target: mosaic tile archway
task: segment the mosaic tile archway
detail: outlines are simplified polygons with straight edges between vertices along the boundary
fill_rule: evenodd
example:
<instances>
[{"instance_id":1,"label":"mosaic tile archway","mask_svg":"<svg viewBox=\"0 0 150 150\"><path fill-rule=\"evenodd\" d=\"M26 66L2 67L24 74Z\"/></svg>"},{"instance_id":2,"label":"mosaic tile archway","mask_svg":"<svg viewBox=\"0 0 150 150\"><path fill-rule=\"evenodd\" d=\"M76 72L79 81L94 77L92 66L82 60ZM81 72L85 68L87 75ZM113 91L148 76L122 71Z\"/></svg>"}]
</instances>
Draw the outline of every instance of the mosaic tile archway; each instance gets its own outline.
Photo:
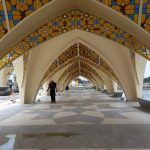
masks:
<instances>
[{"instance_id":1,"label":"mosaic tile archway","mask_svg":"<svg viewBox=\"0 0 150 150\"><path fill-rule=\"evenodd\" d=\"M94 86L96 83L97 83L95 79L96 78L92 78L94 77L90 74L85 73L87 72L77 72L71 76L68 77L70 78L65 79L64 83L63 84L65 88L67 84L68 86L70 82L75 78L79 76L82 76L86 78L92 83L93 83Z\"/></svg>"},{"instance_id":2,"label":"mosaic tile archway","mask_svg":"<svg viewBox=\"0 0 150 150\"><path fill-rule=\"evenodd\" d=\"M4 0L2 1L4 2L0 1L0 15L1 19L0 24L0 38L2 37L8 32L9 28L11 29L15 26L25 18L29 16L34 12L38 11L42 6L49 5L52 0L27 0L23 1L11 0ZM134 22L138 24L147 31L149 32L150 30L150 17L149 19L150 13L150 1L148 0L141 1L137 0L131 0L133 1L125 0L96 0L96 1L106 5L107 6L127 17ZM8 22L9 26L5 24Z\"/></svg>"},{"instance_id":3,"label":"mosaic tile archway","mask_svg":"<svg viewBox=\"0 0 150 150\"><path fill-rule=\"evenodd\" d=\"M58 71L66 66L68 66L75 63L75 62L79 62L79 61L89 65L94 66L94 67L103 71L114 80L117 82L119 82L118 81L117 77L113 71L106 62L101 56L91 49L87 47L87 46L80 42L77 42L71 46L59 55L53 62L45 74L43 78L43 83L49 78L53 75Z\"/></svg>"},{"instance_id":4,"label":"mosaic tile archway","mask_svg":"<svg viewBox=\"0 0 150 150\"><path fill-rule=\"evenodd\" d=\"M27 51L47 40L48 40L54 37L62 34L72 30L77 29L81 30L102 36L111 40L115 42L125 46L141 55L147 59L150 60L150 50L149 50L141 43L135 38L128 33L110 23L109 22L102 19L101 18L82 10L77 9L73 9L73 10L68 11L57 17L53 19L52 19L46 24L39 28L35 31L26 37L22 40L4 56L1 58L0 63L0 69Z\"/></svg>"},{"instance_id":5,"label":"mosaic tile archway","mask_svg":"<svg viewBox=\"0 0 150 150\"><path fill-rule=\"evenodd\" d=\"M77 70L79 73L86 72L88 75L89 73L92 78L93 76L93 80L96 76L97 79L104 81L103 80L93 68L92 70L92 67L86 63L81 61L77 61L79 62L76 62L67 68L64 72L63 74L62 72L62 74L58 80L58 83L65 78L67 79L72 76L74 76L74 75L76 72Z\"/></svg>"}]
</instances>

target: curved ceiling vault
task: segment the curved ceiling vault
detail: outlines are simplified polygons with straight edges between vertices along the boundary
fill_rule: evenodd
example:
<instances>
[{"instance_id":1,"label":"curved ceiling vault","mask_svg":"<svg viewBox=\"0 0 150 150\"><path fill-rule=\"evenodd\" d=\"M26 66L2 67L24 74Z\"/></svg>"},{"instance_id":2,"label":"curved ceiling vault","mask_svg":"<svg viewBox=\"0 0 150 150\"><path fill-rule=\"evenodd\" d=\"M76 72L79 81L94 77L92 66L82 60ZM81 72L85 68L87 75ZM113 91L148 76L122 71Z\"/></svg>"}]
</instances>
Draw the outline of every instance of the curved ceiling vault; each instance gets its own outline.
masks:
<instances>
[{"instance_id":1,"label":"curved ceiling vault","mask_svg":"<svg viewBox=\"0 0 150 150\"><path fill-rule=\"evenodd\" d=\"M23 1L19 1L15 0L13 1L5 0L0 2L0 14L2 14L0 26L1 31L0 38L1 38L15 26L20 22L30 15L34 12L40 9L42 6L47 5L51 2L53 1L51 0L41 0ZM102 3L116 11L120 12L123 15L127 17L137 24L140 24L140 26L149 32L150 30L150 20L149 15L150 13L149 8L150 10L150 5L149 1L141 1L143 2L132 0L133 1L126 0L128 1L120 0L115 0L117 1L109 0L98 0L96 1ZM140 16L139 14L141 13L142 15ZM142 20L141 18L142 16ZM6 23L7 21L7 25Z\"/></svg>"},{"instance_id":2,"label":"curved ceiling vault","mask_svg":"<svg viewBox=\"0 0 150 150\"><path fill-rule=\"evenodd\" d=\"M80 73L86 72L87 74L87 75L91 76L96 82L96 79L101 80L103 81L101 77L97 74L95 70L90 67L90 65L88 65L85 63L81 61L79 61L75 63L68 67L69 68L65 70L63 74L62 72L62 74L58 80L58 83L65 78L65 79L69 79L71 77L75 75L73 74L79 73L79 75L81 75Z\"/></svg>"},{"instance_id":3,"label":"curved ceiling vault","mask_svg":"<svg viewBox=\"0 0 150 150\"><path fill-rule=\"evenodd\" d=\"M87 7L89 6L84 6L84 2L79 0L73 1L69 1L75 8L65 12L60 15L53 15L58 17L51 19L43 25L39 27L39 24L34 26L32 33L29 29L26 34L21 35L21 33L17 33L16 36L17 40L13 42L14 38L14 34L20 30L23 32L21 26L24 27L25 22L32 19L36 17L36 14L33 14L28 17L27 16L34 11L33 8L39 12L44 12L44 9L50 7L58 5L58 0L53 1L51 2L42 0L37 3L34 1L27 4L27 2L23 2L20 4L15 1L11 2L7 0L0 4L0 11L5 15L9 16L2 18L1 26L0 27L1 33L5 33L9 30L18 22L14 20L19 18L24 20L16 26L13 30L9 32L1 39L0 44L1 45L0 49L1 53L0 58L0 68L2 68L9 63L24 53L28 51L39 44L47 40L64 33L74 29L77 29L96 34L112 40L117 43L121 44L131 49L146 58L150 60L150 52L149 50L150 46L148 40L150 35L135 24L134 24L128 19L105 6L104 6L96 1L88 0L85 2L89 5L90 3L93 7L95 6L96 11L102 11L96 9L101 8L107 10L109 14L111 12L120 18L122 16L122 22L120 24L114 25L114 20L110 17L106 20L99 17L101 14L94 15L94 11L85 11L78 6ZM125 15L129 17L134 21L137 22L137 15L135 15L135 12L131 11L135 7L139 6L139 11L144 7L147 11L149 4L145 2L141 5L137 2L123 2L117 1L113 3L111 1L107 1L103 0L105 1L101 1L116 10L120 11ZM143 34L136 34L135 38L130 32L126 32L127 28L125 29L120 28L119 26L123 27L122 23L129 25L127 26L136 27L129 31L135 30ZM141 19L141 26L145 29L149 31L148 17L148 10L144 18ZM16 8L16 13L13 12L14 17L8 15L8 14ZM61 2L63 7L63 3L67 3L67 0L62 0ZM67 7L73 8L69 4L65 6ZM40 7L45 4L45 7L38 9ZM132 8L129 12L128 8ZM10 16L14 19L9 19ZM4 28L9 26L9 29ZM6 8L2 6L5 4ZM22 37L20 40L19 36ZM8 11L8 7L10 11L10 12ZM27 37L25 35L28 33ZM8 19L6 22L6 18ZM109 22L109 18L111 18ZM44 19L48 20L47 18Z\"/></svg>"},{"instance_id":4,"label":"curved ceiling vault","mask_svg":"<svg viewBox=\"0 0 150 150\"><path fill-rule=\"evenodd\" d=\"M50 66L46 73L45 74L43 78L42 84L43 83L49 78L61 69L65 67L65 66L69 66L68 67L72 64L76 63L81 62L81 64L86 64L90 66L90 65L103 71L104 72L114 80L118 83L118 81L117 77L113 71L102 57L94 51L89 48L86 45L85 46L81 40L76 40L76 42L74 43L67 49L58 56L53 62ZM95 71L91 68L90 70L93 70L93 72ZM84 67L86 68L88 66L84 66L83 69Z\"/></svg>"},{"instance_id":5,"label":"curved ceiling vault","mask_svg":"<svg viewBox=\"0 0 150 150\"><path fill-rule=\"evenodd\" d=\"M64 85L63 90L64 90L67 84L68 86L70 82L75 78L79 76L82 76L88 79L89 79L89 80L94 86L98 86L96 85L97 81L94 77L93 79L93 76L91 74L87 74L86 71L84 72L77 72L71 76L68 77L70 78L66 78L63 82L62 84Z\"/></svg>"}]
</instances>

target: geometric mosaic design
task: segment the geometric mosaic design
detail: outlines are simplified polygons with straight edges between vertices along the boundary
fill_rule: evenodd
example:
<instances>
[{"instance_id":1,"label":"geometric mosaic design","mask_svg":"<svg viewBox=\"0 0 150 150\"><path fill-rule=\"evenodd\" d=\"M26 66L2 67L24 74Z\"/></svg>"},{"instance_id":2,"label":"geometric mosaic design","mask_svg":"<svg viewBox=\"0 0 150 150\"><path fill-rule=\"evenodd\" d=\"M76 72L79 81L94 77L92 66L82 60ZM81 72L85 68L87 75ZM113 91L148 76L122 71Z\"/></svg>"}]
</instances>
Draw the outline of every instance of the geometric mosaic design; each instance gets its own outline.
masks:
<instances>
[{"instance_id":1,"label":"geometric mosaic design","mask_svg":"<svg viewBox=\"0 0 150 150\"><path fill-rule=\"evenodd\" d=\"M88 66L85 62L78 60L80 61L76 62L70 66L69 65L68 70L67 68L65 72L64 70L64 72L59 79L58 82L59 84L59 80L60 81L64 78L66 77L67 79L73 76L74 78L74 74L79 73L79 74L87 72L85 73L88 74L92 77L92 79L96 78L94 77L95 75L98 79L102 79L101 78L93 68L92 70L92 68L89 64Z\"/></svg>"},{"instance_id":2,"label":"geometric mosaic design","mask_svg":"<svg viewBox=\"0 0 150 150\"><path fill-rule=\"evenodd\" d=\"M110 7L116 11L117 11L126 16L136 23L138 23L139 16L140 0L96 0L99 1ZM142 9L142 19L141 17L142 21L141 26L142 27L149 32L150 32L150 0L143 0Z\"/></svg>"},{"instance_id":3,"label":"geometric mosaic design","mask_svg":"<svg viewBox=\"0 0 150 150\"><path fill-rule=\"evenodd\" d=\"M10 26L12 28L18 23L26 17L28 16L41 7L50 1L52 0L6 0L6 4L7 10Z\"/></svg>"},{"instance_id":4,"label":"geometric mosaic design","mask_svg":"<svg viewBox=\"0 0 150 150\"><path fill-rule=\"evenodd\" d=\"M66 74L72 70L77 67L78 69L78 64L77 64L80 60L81 64L86 64L90 65L95 67L103 71L113 79L116 81L118 81L116 76L112 69L109 67L105 60L101 57L95 52L86 46L81 43L75 43L75 44L71 46L65 51L56 58L51 65L48 70L45 74L43 78L43 83L55 73L59 70L66 66L70 65L75 68L70 68L70 66L66 72L64 72L64 76ZM90 70L88 67L87 71L88 70L92 72L96 72L94 70L90 68ZM81 68L85 68L85 66ZM86 69L87 68L87 65L86 65Z\"/></svg>"},{"instance_id":5,"label":"geometric mosaic design","mask_svg":"<svg viewBox=\"0 0 150 150\"><path fill-rule=\"evenodd\" d=\"M46 24L39 28L17 44L17 45L8 52L8 54L3 57L0 61L0 69L6 65L6 64L11 62L18 57L27 51L28 51L37 45L40 44L45 41L61 34L74 29L78 29L96 34L104 37L114 41L127 47L133 50L141 55L146 58L150 60L150 50L146 49L146 47L141 43L133 37L124 31L108 22L98 17L87 12L82 11L77 9L73 9L51 20Z\"/></svg>"},{"instance_id":6,"label":"geometric mosaic design","mask_svg":"<svg viewBox=\"0 0 150 150\"><path fill-rule=\"evenodd\" d=\"M6 20L4 12L4 10L1 0L0 3L0 38L1 38L8 32L6 24Z\"/></svg>"},{"instance_id":7,"label":"geometric mosaic design","mask_svg":"<svg viewBox=\"0 0 150 150\"><path fill-rule=\"evenodd\" d=\"M25 18L49 2L53 1L51 0L11 0L5 0L8 17L9 25L10 23L10 28L12 28ZM126 16L136 23L138 23L139 16L140 0L100 0L96 0L106 5L116 11L117 11ZM142 21L141 26L146 30L149 32L150 30L150 1L148 0L143 0L142 5ZM2 13L0 13L0 17L6 18L5 17L5 16L2 11ZM3 25L4 23L5 25L5 19L0 19ZM1 7L3 6L0 6L0 10L1 12ZM2 5L2 2L0 1L1 4L0 5ZM6 34L7 32L3 33ZM7 30L7 28L4 29ZM2 37L1 35L0 38Z\"/></svg>"},{"instance_id":8,"label":"geometric mosaic design","mask_svg":"<svg viewBox=\"0 0 150 150\"><path fill-rule=\"evenodd\" d=\"M11 1L9 0L5 0L7 9L8 16L9 22L11 28L28 16L49 2L53 1L51 0L26 0L22 1L16 0ZM117 11L126 16L136 23L138 23L139 13L140 4L140 0L101 0L96 0L106 5L116 11ZM149 21L150 13L150 1L148 0L144 0L142 6L142 22L141 26L148 31L150 31L150 25Z\"/></svg>"},{"instance_id":9,"label":"geometric mosaic design","mask_svg":"<svg viewBox=\"0 0 150 150\"><path fill-rule=\"evenodd\" d=\"M150 0L144 0L143 3L142 16L142 22L141 26L146 30L149 32L150 32Z\"/></svg>"},{"instance_id":10,"label":"geometric mosaic design","mask_svg":"<svg viewBox=\"0 0 150 150\"><path fill-rule=\"evenodd\" d=\"M121 13L129 18L136 23L138 23L139 11L140 0L97 0L105 4L115 10Z\"/></svg>"}]
</instances>

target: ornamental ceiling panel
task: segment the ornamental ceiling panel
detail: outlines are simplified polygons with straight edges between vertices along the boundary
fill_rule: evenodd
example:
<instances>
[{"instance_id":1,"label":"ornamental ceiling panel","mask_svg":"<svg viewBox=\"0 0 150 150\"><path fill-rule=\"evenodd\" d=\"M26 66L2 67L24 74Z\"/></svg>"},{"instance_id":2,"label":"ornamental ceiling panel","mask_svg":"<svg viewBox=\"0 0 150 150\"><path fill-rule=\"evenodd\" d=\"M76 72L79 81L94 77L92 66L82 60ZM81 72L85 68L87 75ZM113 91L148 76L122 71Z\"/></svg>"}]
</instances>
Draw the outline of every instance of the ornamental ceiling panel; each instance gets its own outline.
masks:
<instances>
[{"instance_id":1,"label":"ornamental ceiling panel","mask_svg":"<svg viewBox=\"0 0 150 150\"><path fill-rule=\"evenodd\" d=\"M101 78L98 74L91 66L84 62L79 60L80 61L76 62L68 67L69 68L65 70L60 77L58 81L58 82L62 80L62 79L66 77L69 78L70 76L74 76L75 73L80 73L78 74L83 73L90 74L92 77L93 75L99 79L101 79Z\"/></svg>"},{"instance_id":2,"label":"ornamental ceiling panel","mask_svg":"<svg viewBox=\"0 0 150 150\"><path fill-rule=\"evenodd\" d=\"M12 28L22 20L26 17L28 16L41 7L47 3L51 1L52 0L5 0L6 2L6 4L8 16L10 27Z\"/></svg>"},{"instance_id":3,"label":"ornamental ceiling panel","mask_svg":"<svg viewBox=\"0 0 150 150\"><path fill-rule=\"evenodd\" d=\"M101 2L109 7L110 7L116 11L117 11L126 16L136 23L139 24L140 22L141 27L148 31L149 33L150 31L150 1L148 0L142 0L144 1L136 0L96 0L100 2ZM138 15L141 13L143 15ZM141 23L140 21L141 19Z\"/></svg>"},{"instance_id":4,"label":"ornamental ceiling panel","mask_svg":"<svg viewBox=\"0 0 150 150\"><path fill-rule=\"evenodd\" d=\"M43 80L43 82L47 80L46 79L53 75L59 70L66 66L71 65L72 68L69 67L70 69L71 70L79 66L79 61L82 68L87 68L87 70L90 70L94 72L95 71L88 67L89 64L90 66L91 65L103 71L111 77L116 81L117 81L117 78L114 72L113 71L102 57L92 50L86 46L79 42L70 47L56 58L56 59L52 64L48 70L45 74ZM56 65L54 65L55 63L56 61ZM73 67L72 65L73 63Z\"/></svg>"},{"instance_id":5,"label":"ornamental ceiling panel","mask_svg":"<svg viewBox=\"0 0 150 150\"><path fill-rule=\"evenodd\" d=\"M4 10L2 3L1 1L0 4L0 38L2 38L8 31L6 23L6 20Z\"/></svg>"},{"instance_id":6,"label":"ornamental ceiling panel","mask_svg":"<svg viewBox=\"0 0 150 150\"><path fill-rule=\"evenodd\" d=\"M4 56L3 57L0 61L0 69L4 67L7 64L11 62L18 57L27 51L47 40L66 32L74 29L78 29L93 33L104 37L114 41L127 47L133 50L144 57L150 60L150 50L146 49L146 47L135 38L121 29L104 20L85 11L73 9L73 10L68 11L57 17L48 21L48 23L39 28L35 31L22 40ZM84 50L80 53L87 56L85 57L89 57L90 50L89 52L89 50L84 48ZM97 56L94 52L90 54L96 59L93 59L93 61L98 62L98 60ZM65 55L60 58L60 63L62 63L68 56Z\"/></svg>"},{"instance_id":7,"label":"ornamental ceiling panel","mask_svg":"<svg viewBox=\"0 0 150 150\"><path fill-rule=\"evenodd\" d=\"M139 11L140 4L140 0L97 0L105 4L115 10L121 13L129 18L136 23L138 23Z\"/></svg>"},{"instance_id":8,"label":"ornamental ceiling panel","mask_svg":"<svg viewBox=\"0 0 150 150\"><path fill-rule=\"evenodd\" d=\"M97 73L91 66L86 63L82 61L80 63L80 67L88 71L96 76L100 78L100 77Z\"/></svg>"},{"instance_id":9,"label":"ornamental ceiling panel","mask_svg":"<svg viewBox=\"0 0 150 150\"><path fill-rule=\"evenodd\" d=\"M80 61L76 62L70 66L67 70L67 72L71 72L73 69L78 68L80 67L79 62Z\"/></svg>"},{"instance_id":10,"label":"ornamental ceiling panel","mask_svg":"<svg viewBox=\"0 0 150 150\"><path fill-rule=\"evenodd\" d=\"M79 44L79 55L82 57L84 57L91 60L92 61L98 64L99 62L99 55L97 54L86 46L80 43Z\"/></svg>"},{"instance_id":11,"label":"ornamental ceiling panel","mask_svg":"<svg viewBox=\"0 0 150 150\"><path fill-rule=\"evenodd\" d=\"M142 0L144 1L136 0L96 0L106 5L116 11L117 11L126 16L136 23L139 23L140 21L138 20L141 20L141 23L140 23L141 27L142 27L149 32L150 32L150 1L148 0ZM12 28L25 18L31 14L36 11L43 6L52 1L53 0L4 0L6 7L7 15L10 28ZM5 24L5 14L3 12L3 5L1 0L0 5L1 5L0 12L2 9L2 13L1 11L0 15L2 17L1 21ZM65 28L65 20L63 24L62 23L58 24L61 26L63 25L64 27L64 31L62 32L66 32L66 29L68 29L68 27ZM5 34L7 33L7 29L6 25L4 25L4 30L6 30L3 34ZM61 29L60 31L58 26L57 30L59 30L57 32L61 33L62 31ZM66 17L67 19L67 15L63 17L65 18ZM142 15L138 15L141 13ZM73 21L72 24L73 25L74 25ZM1 35L0 39L2 37ZM140 11L141 8L141 12Z\"/></svg>"},{"instance_id":12,"label":"ornamental ceiling panel","mask_svg":"<svg viewBox=\"0 0 150 150\"><path fill-rule=\"evenodd\" d=\"M54 69L58 67L58 60L56 59L52 64L49 69L48 72L50 72L54 70Z\"/></svg>"},{"instance_id":13,"label":"ornamental ceiling panel","mask_svg":"<svg viewBox=\"0 0 150 150\"><path fill-rule=\"evenodd\" d=\"M143 1L143 5L142 8L143 6L142 11L142 21L141 26L146 30L150 32L150 0L145 0Z\"/></svg>"},{"instance_id":14,"label":"ornamental ceiling panel","mask_svg":"<svg viewBox=\"0 0 150 150\"><path fill-rule=\"evenodd\" d=\"M59 65L64 64L62 63L66 62L71 59L77 56L78 54L77 48L77 44L74 44L74 45L70 47L67 51L64 52L58 57Z\"/></svg>"}]
</instances>

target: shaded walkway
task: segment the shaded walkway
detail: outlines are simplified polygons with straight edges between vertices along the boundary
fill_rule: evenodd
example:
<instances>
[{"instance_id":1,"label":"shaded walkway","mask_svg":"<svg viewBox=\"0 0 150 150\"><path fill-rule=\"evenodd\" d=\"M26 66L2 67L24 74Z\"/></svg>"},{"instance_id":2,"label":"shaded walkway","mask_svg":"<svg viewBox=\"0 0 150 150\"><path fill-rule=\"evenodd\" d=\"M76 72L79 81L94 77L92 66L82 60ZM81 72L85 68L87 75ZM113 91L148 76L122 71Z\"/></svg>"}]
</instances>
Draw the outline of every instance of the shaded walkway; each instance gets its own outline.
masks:
<instances>
[{"instance_id":1,"label":"shaded walkway","mask_svg":"<svg viewBox=\"0 0 150 150\"><path fill-rule=\"evenodd\" d=\"M135 149L138 150L150 149L150 114L142 112L136 107L137 103L127 103L118 99L114 98L108 96L93 90L72 90L62 93L57 93L57 104L51 104L49 98L50 97L43 97L40 103L24 105L18 104L13 104L7 108L0 111L0 146L4 146L4 144L9 147L7 143L7 142L11 143L10 147L13 147L13 143L9 141L15 139L14 148L18 150L21 149L31 149L38 150L52 149L59 150L63 149L72 150L79 150L83 149L96 150L118 150L122 148L125 150Z\"/></svg>"}]
</instances>

